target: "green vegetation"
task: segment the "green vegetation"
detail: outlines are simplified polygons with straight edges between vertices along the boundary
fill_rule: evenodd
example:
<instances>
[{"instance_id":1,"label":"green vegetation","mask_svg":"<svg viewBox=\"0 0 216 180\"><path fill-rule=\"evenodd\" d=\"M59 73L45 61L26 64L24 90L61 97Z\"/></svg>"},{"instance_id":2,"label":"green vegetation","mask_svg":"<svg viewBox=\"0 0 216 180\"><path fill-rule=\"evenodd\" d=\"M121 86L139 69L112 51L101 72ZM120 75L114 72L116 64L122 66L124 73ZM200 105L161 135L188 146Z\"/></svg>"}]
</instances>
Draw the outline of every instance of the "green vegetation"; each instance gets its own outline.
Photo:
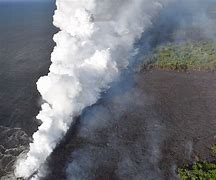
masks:
<instances>
[{"instance_id":1,"label":"green vegetation","mask_svg":"<svg viewBox=\"0 0 216 180\"><path fill-rule=\"evenodd\" d=\"M202 162L197 162L197 163L190 167L186 167L181 169L179 169L179 175L181 180L216 180L216 164L212 163ZM215 153L216 155L216 146L215 144L212 148L213 153Z\"/></svg>"},{"instance_id":2,"label":"green vegetation","mask_svg":"<svg viewBox=\"0 0 216 180\"><path fill-rule=\"evenodd\" d=\"M209 163L205 163L201 162L202 163L197 163L190 168L186 167L188 168L180 169L179 171L180 179L183 180L215 180L216 178L216 164Z\"/></svg>"},{"instance_id":3,"label":"green vegetation","mask_svg":"<svg viewBox=\"0 0 216 180\"><path fill-rule=\"evenodd\" d=\"M213 153L216 154L216 146L215 144L212 148Z\"/></svg>"},{"instance_id":4,"label":"green vegetation","mask_svg":"<svg viewBox=\"0 0 216 180\"><path fill-rule=\"evenodd\" d=\"M194 70L205 70L203 71L214 70L216 67L216 43L210 42L186 42L188 43L176 44L170 44L158 47L153 53L145 57L145 61L141 68L142 69L156 69L175 70L179 71Z\"/></svg>"}]
</instances>

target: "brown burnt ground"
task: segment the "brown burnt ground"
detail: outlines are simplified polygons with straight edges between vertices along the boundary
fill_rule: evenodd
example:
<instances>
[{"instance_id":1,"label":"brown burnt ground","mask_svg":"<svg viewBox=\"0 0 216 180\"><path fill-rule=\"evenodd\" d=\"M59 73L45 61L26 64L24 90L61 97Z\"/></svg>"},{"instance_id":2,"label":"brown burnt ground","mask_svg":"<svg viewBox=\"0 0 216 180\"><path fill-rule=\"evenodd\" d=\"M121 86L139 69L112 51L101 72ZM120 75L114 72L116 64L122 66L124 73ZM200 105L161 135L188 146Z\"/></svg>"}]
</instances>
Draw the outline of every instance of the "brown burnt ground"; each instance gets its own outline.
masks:
<instances>
[{"instance_id":1,"label":"brown burnt ground","mask_svg":"<svg viewBox=\"0 0 216 180\"><path fill-rule=\"evenodd\" d=\"M177 72L155 71L143 73L138 76L138 87L144 91L147 94L154 97L157 111L160 115L166 128L166 136L161 147L162 154L162 158L160 162L160 168L163 169L166 177L171 177L170 167L176 165L180 166L186 163L196 160L205 160L212 161L216 158L212 156L211 149L212 146L215 142L214 138L216 134L216 113L215 109L216 101L216 76L215 72Z\"/></svg>"}]
</instances>

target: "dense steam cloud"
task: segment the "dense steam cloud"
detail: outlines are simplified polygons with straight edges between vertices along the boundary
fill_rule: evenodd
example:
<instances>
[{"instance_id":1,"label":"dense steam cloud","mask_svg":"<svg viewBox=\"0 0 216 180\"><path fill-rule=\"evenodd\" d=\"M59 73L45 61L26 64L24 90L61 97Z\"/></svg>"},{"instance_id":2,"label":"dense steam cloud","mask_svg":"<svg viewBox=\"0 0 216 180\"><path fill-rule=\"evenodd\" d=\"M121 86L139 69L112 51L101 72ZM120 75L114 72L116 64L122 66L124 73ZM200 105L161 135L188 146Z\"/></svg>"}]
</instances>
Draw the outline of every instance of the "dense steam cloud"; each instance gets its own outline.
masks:
<instances>
[{"instance_id":1,"label":"dense steam cloud","mask_svg":"<svg viewBox=\"0 0 216 180\"><path fill-rule=\"evenodd\" d=\"M17 162L15 173L17 177L23 177L27 178L39 170L40 175L40 168L69 128L75 117L80 115L84 108L96 103L100 96L101 92L109 88L110 83L114 81L122 69L128 66L130 54L132 53L135 41L140 38L144 30L151 25L151 19L158 14L159 11L168 0L56 0L57 9L54 16L54 25L60 29L60 32L55 35L54 39L56 46L51 56L52 63L50 67L50 73L46 76L40 78L37 83L38 91L40 92L45 103L40 107L42 109L37 117L42 123L38 130L33 136L33 143L30 144L30 149L25 159L22 159Z\"/></svg>"},{"instance_id":2,"label":"dense steam cloud","mask_svg":"<svg viewBox=\"0 0 216 180\"><path fill-rule=\"evenodd\" d=\"M177 146L178 150L175 149L174 141L179 138L171 137L170 126L167 115L164 119L154 111L155 107L151 107L154 101L149 94L148 97L134 88L127 89L116 95L112 92L100 102L92 107L82 115L80 127L78 131L78 138L82 143L72 150L70 161L66 170L68 180L97 179L105 178L122 179L159 179L167 179L168 174L173 179L179 179L177 172L179 165L173 155L172 151L178 151L181 159L186 159L191 160L194 146L192 141L188 140ZM169 5L160 12L160 16L153 17L153 24L143 35L140 43L144 46L143 54L164 43L180 43L183 41L202 41L215 40L216 35L215 16L215 1L204 1L197 0L193 1L179 0ZM170 139L174 150L169 147L169 155L164 155L164 149L163 144L166 144ZM129 78L125 77L122 82L118 82L118 87L120 90L126 81L127 85ZM169 161L165 161L169 156L171 157Z\"/></svg>"}]
</instances>

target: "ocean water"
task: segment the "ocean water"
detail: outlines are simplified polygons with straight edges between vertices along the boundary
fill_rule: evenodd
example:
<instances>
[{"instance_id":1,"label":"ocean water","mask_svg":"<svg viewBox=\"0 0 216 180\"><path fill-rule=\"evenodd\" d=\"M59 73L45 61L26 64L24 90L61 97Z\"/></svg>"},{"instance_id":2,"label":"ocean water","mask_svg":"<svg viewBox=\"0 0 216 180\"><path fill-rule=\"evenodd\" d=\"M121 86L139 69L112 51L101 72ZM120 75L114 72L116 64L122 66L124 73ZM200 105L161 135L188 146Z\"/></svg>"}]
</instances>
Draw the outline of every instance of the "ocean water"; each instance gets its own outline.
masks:
<instances>
[{"instance_id":1,"label":"ocean water","mask_svg":"<svg viewBox=\"0 0 216 180\"><path fill-rule=\"evenodd\" d=\"M40 76L47 74L50 63L50 55L55 44L52 40L54 34L57 30L52 24L52 17L55 9L55 5L54 1L38 2L31 2L27 1L25 2L0 2L0 126L13 127L19 127L26 131L30 135L36 130L38 122L35 118L40 108L40 97L37 91L35 83Z\"/></svg>"}]
</instances>

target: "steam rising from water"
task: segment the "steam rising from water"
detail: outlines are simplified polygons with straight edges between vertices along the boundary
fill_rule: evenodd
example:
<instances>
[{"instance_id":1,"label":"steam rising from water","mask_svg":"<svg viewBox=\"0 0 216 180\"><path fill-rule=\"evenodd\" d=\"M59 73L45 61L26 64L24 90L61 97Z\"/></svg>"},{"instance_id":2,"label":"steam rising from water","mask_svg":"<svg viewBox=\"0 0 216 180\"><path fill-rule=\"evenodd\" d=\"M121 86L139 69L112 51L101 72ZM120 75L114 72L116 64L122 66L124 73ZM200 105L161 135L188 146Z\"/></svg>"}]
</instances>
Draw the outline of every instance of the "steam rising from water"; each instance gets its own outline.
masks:
<instances>
[{"instance_id":1,"label":"steam rising from water","mask_svg":"<svg viewBox=\"0 0 216 180\"><path fill-rule=\"evenodd\" d=\"M128 66L130 53L133 51L133 45L136 40L140 38L144 30L151 25L151 18L157 15L158 10L169 0L56 0L57 9L54 16L54 25L60 29L60 32L55 35L54 39L56 46L51 56L52 65L50 67L50 71L48 75L40 78L37 83L37 87L46 103L41 106L42 109L37 117L42 123L38 130L33 136L33 143L30 144L30 148L26 159L22 159L17 163L15 173L17 177L29 177L43 165L47 158L67 131L76 116L80 115L84 108L93 104L100 98L101 92L109 88L110 83L115 80L121 70Z\"/></svg>"}]
</instances>

